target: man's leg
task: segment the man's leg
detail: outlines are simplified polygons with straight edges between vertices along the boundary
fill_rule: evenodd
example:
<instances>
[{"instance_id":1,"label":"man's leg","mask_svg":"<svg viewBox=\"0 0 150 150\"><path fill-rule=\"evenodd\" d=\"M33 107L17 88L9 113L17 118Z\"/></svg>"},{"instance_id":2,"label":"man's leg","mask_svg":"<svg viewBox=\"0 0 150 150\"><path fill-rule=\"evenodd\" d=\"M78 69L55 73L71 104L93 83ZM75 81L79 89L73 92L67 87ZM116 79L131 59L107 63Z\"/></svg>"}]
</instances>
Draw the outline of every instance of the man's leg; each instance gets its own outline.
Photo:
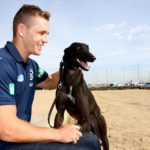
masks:
<instances>
[{"instance_id":1,"label":"man's leg","mask_svg":"<svg viewBox=\"0 0 150 150\"><path fill-rule=\"evenodd\" d=\"M83 131L83 135L80 139L77 144L67 143L68 144L62 143L32 143L22 144L18 144L14 147L8 150L101 150L100 145L100 143L98 137L90 133L84 132Z\"/></svg>"}]
</instances>

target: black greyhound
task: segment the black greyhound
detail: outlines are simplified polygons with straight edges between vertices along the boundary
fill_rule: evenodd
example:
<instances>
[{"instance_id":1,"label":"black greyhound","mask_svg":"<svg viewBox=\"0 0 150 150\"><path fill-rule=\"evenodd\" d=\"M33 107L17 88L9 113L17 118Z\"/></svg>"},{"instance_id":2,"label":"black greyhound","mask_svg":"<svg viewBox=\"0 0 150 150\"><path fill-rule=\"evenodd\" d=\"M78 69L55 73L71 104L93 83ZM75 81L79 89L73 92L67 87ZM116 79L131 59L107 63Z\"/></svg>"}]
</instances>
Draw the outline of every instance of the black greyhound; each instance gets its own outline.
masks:
<instances>
[{"instance_id":1,"label":"black greyhound","mask_svg":"<svg viewBox=\"0 0 150 150\"><path fill-rule=\"evenodd\" d=\"M50 116L53 108L56 103L57 114L55 115L54 128L59 128L63 124L64 116L64 112L66 109L68 113L74 118L78 121L78 123L81 127L82 131L85 131L92 132L98 136L102 142L102 143L104 150L109 150L109 145L108 141L107 134L106 122L100 111L100 109L97 104L94 98L94 97L88 88L86 83L83 77L82 70L88 71L90 68L87 63L88 62L92 62L96 59L89 51L89 46L83 43L72 43L71 46L65 49L64 52L63 60L60 65L60 78L56 92L56 97L53 103L49 112L48 119L49 125L50 123Z\"/></svg>"}]
</instances>

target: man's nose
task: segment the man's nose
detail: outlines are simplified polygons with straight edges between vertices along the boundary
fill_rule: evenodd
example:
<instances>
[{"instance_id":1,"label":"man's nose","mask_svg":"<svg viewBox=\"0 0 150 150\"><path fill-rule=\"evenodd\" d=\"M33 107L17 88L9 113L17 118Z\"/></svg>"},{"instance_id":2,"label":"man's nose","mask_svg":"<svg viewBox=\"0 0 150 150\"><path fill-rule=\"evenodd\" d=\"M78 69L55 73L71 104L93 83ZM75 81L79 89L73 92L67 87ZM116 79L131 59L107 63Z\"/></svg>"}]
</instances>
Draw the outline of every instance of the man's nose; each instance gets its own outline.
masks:
<instances>
[{"instance_id":1,"label":"man's nose","mask_svg":"<svg viewBox=\"0 0 150 150\"><path fill-rule=\"evenodd\" d=\"M46 34L44 34L43 38L43 42L46 43L48 43L48 35Z\"/></svg>"}]
</instances>

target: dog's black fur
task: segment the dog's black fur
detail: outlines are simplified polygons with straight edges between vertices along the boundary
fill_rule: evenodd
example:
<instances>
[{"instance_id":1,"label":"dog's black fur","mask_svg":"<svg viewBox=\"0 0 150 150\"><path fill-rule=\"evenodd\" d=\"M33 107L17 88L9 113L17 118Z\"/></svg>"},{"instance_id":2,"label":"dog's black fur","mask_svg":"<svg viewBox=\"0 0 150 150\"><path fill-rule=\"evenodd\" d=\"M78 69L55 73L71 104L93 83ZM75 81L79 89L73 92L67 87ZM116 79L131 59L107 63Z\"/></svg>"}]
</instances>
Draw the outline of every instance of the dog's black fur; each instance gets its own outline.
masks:
<instances>
[{"instance_id":1,"label":"dog's black fur","mask_svg":"<svg viewBox=\"0 0 150 150\"><path fill-rule=\"evenodd\" d=\"M81 43L74 43L69 47L64 50L64 52L63 61L61 62L60 69L60 79L56 93L56 97L51 108L49 114L48 119L49 125L50 123L50 116L53 108L56 103L57 112L54 123L54 128L58 128L62 125L64 118L64 112L66 109L68 113L73 117L78 120L78 123L81 127L83 132L84 131L92 132L95 134L99 137L102 142L102 143L104 150L109 150L109 145L107 135L107 131L106 124L105 120L100 111L100 109L97 104L92 94L88 88L86 83L83 77L82 70L88 71L89 69L89 65L88 67L87 62L93 62L96 58L89 52L89 48L88 45Z\"/></svg>"}]
</instances>

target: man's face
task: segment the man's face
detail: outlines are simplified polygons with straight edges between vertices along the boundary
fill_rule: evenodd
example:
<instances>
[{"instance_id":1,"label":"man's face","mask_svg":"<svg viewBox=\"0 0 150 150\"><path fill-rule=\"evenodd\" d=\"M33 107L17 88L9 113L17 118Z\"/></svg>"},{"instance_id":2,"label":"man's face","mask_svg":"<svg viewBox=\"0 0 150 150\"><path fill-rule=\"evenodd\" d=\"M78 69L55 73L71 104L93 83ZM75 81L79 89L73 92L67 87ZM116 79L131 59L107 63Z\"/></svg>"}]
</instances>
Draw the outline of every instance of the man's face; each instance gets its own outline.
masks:
<instances>
[{"instance_id":1,"label":"man's face","mask_svg":"<svg viewBox=\"0 0 150 150\"><path fill-rule=\"evenodd\" d=\"M25 50L28 55L32 54L36 55L40 55L41 54L42 46L44 46L45 43L48 43L48 41L47 37L49 33L49 25L47 20L39 16L37 16L30 19L32 19L31 26L29 27L24 26L26 27L24 27L23 42Z\"/></svg>"}]
</instances>

